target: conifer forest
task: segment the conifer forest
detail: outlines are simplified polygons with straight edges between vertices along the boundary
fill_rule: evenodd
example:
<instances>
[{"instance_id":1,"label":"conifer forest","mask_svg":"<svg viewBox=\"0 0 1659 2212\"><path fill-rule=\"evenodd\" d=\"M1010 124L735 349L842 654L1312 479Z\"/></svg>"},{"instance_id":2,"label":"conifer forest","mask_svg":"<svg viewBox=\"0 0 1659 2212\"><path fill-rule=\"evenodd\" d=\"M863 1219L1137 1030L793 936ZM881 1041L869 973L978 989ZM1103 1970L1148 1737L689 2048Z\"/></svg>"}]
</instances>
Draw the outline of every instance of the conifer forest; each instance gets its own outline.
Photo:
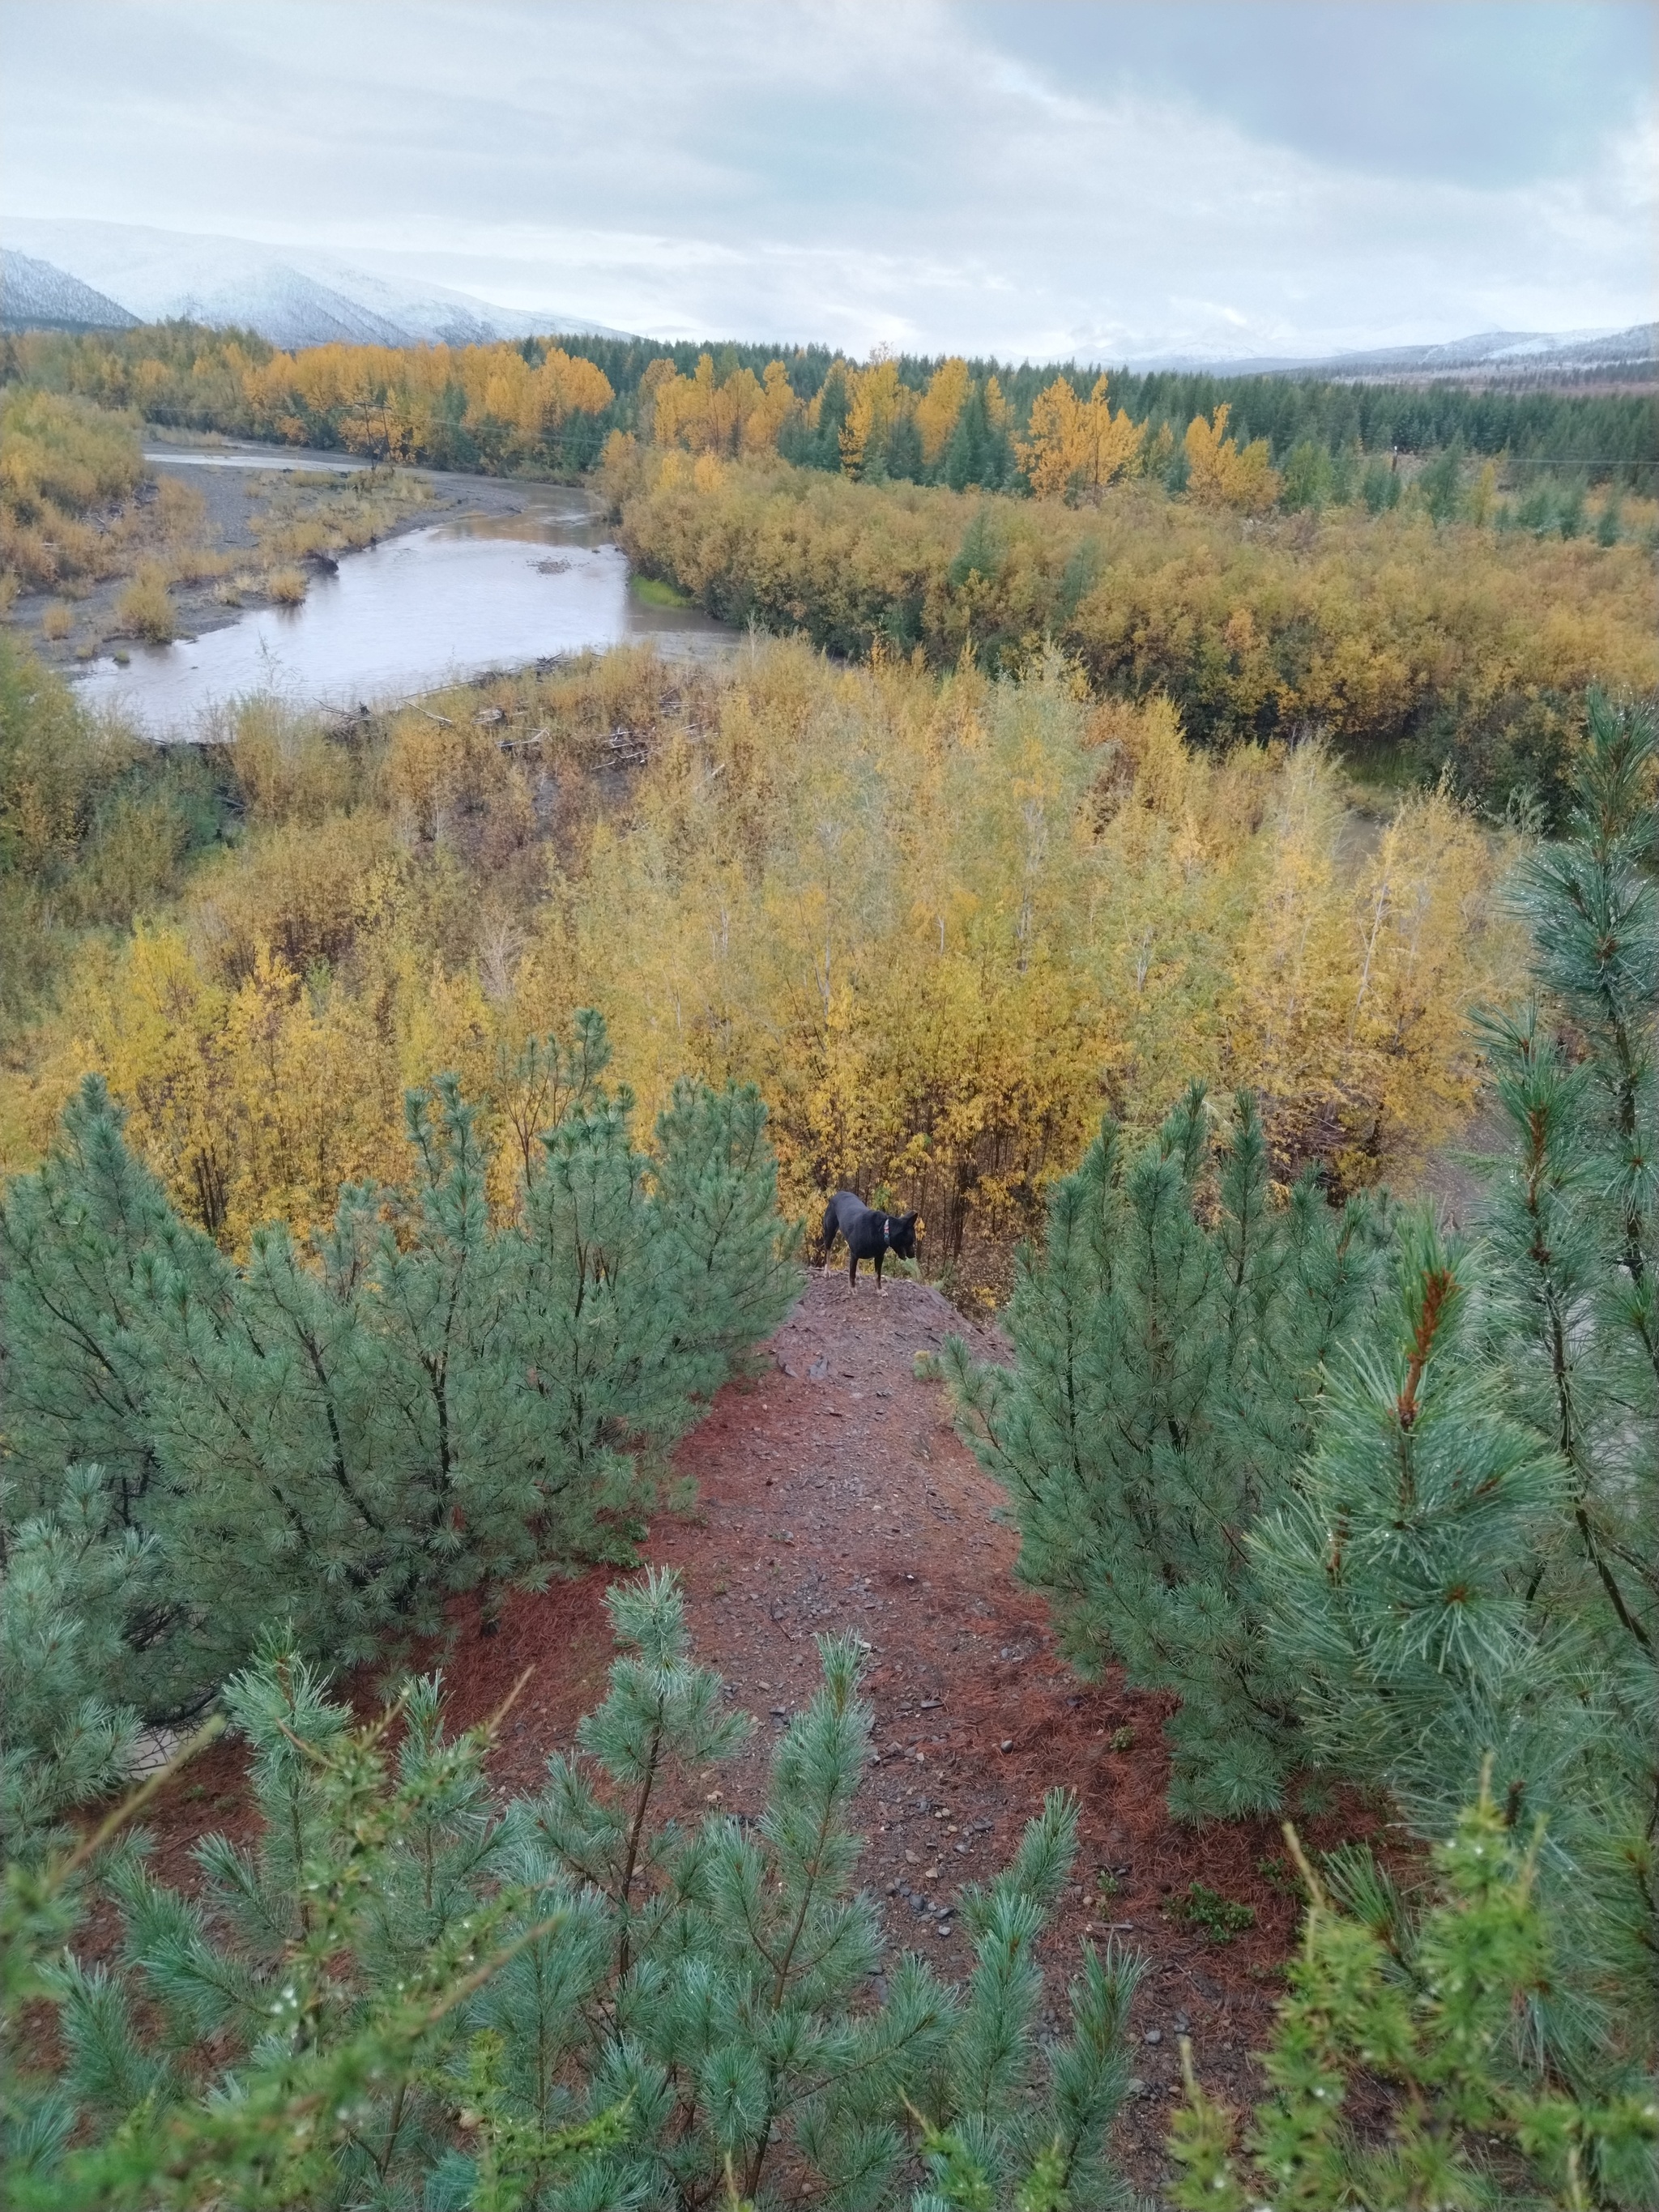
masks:
<instances>
[{"instance_id":1,"label":"conifer forest","mask_svg":"<svg viewBox=\"0 0 1659 2212\"><path fill-rule=\"evenodd\" d=\"M0 337L0 1819L4 1824L4 2202L16 2212L1222 2212L1659 2206L1659 426L1652 390L1257 375L596 337L283 349L252 331L178 320ZM449 485L580 493L639 602L696 617L711 650L625 641L340 705L255 689L165 742L76 680L252 606L299 611L356 552L427 525ZM350 466L293 480L236 550L155 441L211 457L245 445ZM848 1277L819 1226L836 1191L920 1222L919 1255Z\"/></svg>"}]
</instances>

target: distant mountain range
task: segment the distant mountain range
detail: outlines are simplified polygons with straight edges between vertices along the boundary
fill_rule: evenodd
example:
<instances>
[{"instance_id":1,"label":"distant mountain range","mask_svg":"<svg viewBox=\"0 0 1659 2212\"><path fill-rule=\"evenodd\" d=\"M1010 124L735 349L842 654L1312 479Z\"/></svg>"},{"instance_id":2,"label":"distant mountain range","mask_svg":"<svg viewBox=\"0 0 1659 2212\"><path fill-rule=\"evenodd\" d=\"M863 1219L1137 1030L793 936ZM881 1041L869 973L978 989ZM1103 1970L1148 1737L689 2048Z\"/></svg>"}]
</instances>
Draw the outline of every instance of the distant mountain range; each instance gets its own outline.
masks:
<instances>
[{"instance_id":1,"label":"distant mountain range","mask_svg":"<svg viewBox=\"0 0 1659 2212\"><path fill-rule=\"evenodd\" d=\"M238 240L101 222L9 218L0 221L0 321L5 327L107 328L175 318L253 330L273 344L292 349L336 342L401 346L422 342L466 344L547 334L624 335L554 307L532 313L501 307L448 288L386 278L328 255Z\"/></svg>"},{"instance_id":2,"label":"distant mountain range","mask_svg":"<svg viewBox=\"0 0 1659 2212\"><path fill-rule=\"evenodd\" d=\"M556 307L530 311L501 307L455 289L372 272L329 254L216 236L88 221L0 218L0 327L118 328L173 317L251 329L277 346L300 348L337 341L400 346L416 343L474 343L548 334L626 335ZM1659 325L1650 323L1616 331L1489 332L1440 343L1347 352L1323 358L1289 356L1226 358L1176 354L1133 361L1131 367L1235 375L1272 374L1355 380L1659 380Z\"/></svg>"},{"instance_id":3,"label":"distant mountain range","mask_svg":"<svg viewBox=\"0 0 1659 2212\"><path fill-rule=\"evenodd\" d=\"M1659 324L1647 323L1615 331L1552 333L1493 331L1436 344L1398 347L1346 353L1320 359L1291 356L1254 356L1230 359L1170 356L1131 363L1134 368L1199 371L1220 375L1288 374L1340 380L1510 379L1601 375L1650 379L1659 373Z\"/></svg>"}]
</instances>

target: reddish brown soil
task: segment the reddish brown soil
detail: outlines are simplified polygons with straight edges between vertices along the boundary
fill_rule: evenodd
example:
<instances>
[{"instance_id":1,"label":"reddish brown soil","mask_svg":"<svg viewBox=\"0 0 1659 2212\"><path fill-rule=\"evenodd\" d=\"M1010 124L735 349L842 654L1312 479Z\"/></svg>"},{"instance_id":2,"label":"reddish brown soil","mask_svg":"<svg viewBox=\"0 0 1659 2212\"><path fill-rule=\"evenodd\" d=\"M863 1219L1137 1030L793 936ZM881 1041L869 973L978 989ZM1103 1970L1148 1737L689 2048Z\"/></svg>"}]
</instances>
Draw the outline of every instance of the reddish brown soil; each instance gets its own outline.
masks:
<instances>
[{"instance_id":1,"label":"reddish brown soil","mask_svg":"<svg viewBox=\"0 0 1659 2212\"><path fill-rule=\"evenodd\" d=\"M1115 1673L1097 1687L1079 1683L1057 1657L1042 1600L1015 1581L1017 1534L1000 1516L1002 1496L954 1434L940 1387L915 1380L913 1358L970 1328L933 1287L900 1279L884 1294L815 1274L758 1377L727 1386L676 1456L698 1492L691 1515L659 1517L644 1557L682 1576L696 1656L718 1668L757 1728L740 1757L690 1782L690 1796L741 1813L761 1808L771 1742L816 1682L815 1635L854 1629L868 1644L878 1753L864 1785L865 1880L885 1905L894 1947L922 1948L947 1974L966 1973L969 1948L951 1910L963 1883L982 1880L1004 1863L1048 1787L1076 1790L1082 1808L1077 1876L1045 1944L1052 2002L1063 2013L1063 1986L1084 1940L1113 1935L1149 1961L1134 2017L1139 2087L1121 2126L1121 2154L1143 2186L1154 2183L1179 2072L1176 2037L1189 2033L1206 2085L1237 2104L1260 2092L1250 2054L1262 2046L1299 1910L1283 1886L1282 1837L1267 1820L1182 1828L1167 1817L1162 1701L1126 1691ZM492 1713L526 1667L535 1671L504 1725L490 1771L503 1796L536 1790L550 1750L570 1747L578 1717L600 1698L612 1650L602 1597L607 1577L599 1571L508 1601L499 1632L486 1638L463 1609L442 1659L456 1726ZM189 1845L205 1828L236 1825L241 1764L234 1746L217 1745L168 1787L151 1822L164 1878L187 1879ZM1178 1917L1192 1881L1255 1911L1255 1926L1223 1943ZM1370 1825L1348 1809L1300 1824L1313 1849ZM981 1355L995 1356L998 1342L978 1333Z\"/></svg>"}]
</instances>

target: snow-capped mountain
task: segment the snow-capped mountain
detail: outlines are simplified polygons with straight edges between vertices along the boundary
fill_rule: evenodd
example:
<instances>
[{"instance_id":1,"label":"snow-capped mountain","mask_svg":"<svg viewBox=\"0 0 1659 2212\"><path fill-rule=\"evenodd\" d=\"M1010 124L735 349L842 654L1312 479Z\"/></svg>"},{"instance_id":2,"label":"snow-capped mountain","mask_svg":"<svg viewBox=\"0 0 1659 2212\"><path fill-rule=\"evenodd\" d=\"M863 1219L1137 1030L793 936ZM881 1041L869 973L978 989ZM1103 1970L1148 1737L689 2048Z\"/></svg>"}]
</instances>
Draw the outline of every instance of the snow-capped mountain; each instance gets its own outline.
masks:
<instances>
[{"instance_id":1,"label":"snow-capped mountain","mask_svg":"<svg viewBox=\"0 0 1659 2212\"><path fill-rule=\"evenodd\" d=\"M1616 331L1575 331L1559 334L1502 331L1485 333L1436 345L1389 348L1344 355L1316 366L1343 374L1432 374L1474 371L1511 372L1611 369L1652 363L1659 351L1659 325L1646 324Z\"/></svg>"},{"instance_id":2,"label":"snow-capped mountain","mask_svg":"<svg viewBox=\"0 0 1659 2212\"><path fill-rule=\"evenodd\" d=\"M0 249L0 326L7 329L49 328L73 331L129 327L138 319L101 293L59 268L21 252Z\"/></svg>"},{"instance_id":3,"label":"snow-capped mountain","mask_svg":"<svg viewBox=\"0 0 1659 2212\"><path fill-rule=\"evenodd\" d=\"M1380 348L1322 357L1182 356L1138 362L1131 365L1140 369L1200 370L1218 374L1291 374L1344 378L1517 376L1653 371L1659 360L1659 325L1646 323L1620 331L1553 333L1492 331L1434 344Z\"/></svg>"},{"instance_id":4,"label":"snow-capped mountain","mask_svg":"<svg viewBox=\"0 0 1659 2212\"><path fill-rule=\"evenodd\" d=\"M250 328L276 344L292 349L337 341L402 345L422 342L467 343L552 333L619 335L590 320L555 309L532 312L502 307L445 287L388 278L324 253L264 245L230 237L186 234L143 227L69 220L5 218L0 224L5 246L104 295L140 322L183 317L210 325Z\"/></svg>"}]
</instances>

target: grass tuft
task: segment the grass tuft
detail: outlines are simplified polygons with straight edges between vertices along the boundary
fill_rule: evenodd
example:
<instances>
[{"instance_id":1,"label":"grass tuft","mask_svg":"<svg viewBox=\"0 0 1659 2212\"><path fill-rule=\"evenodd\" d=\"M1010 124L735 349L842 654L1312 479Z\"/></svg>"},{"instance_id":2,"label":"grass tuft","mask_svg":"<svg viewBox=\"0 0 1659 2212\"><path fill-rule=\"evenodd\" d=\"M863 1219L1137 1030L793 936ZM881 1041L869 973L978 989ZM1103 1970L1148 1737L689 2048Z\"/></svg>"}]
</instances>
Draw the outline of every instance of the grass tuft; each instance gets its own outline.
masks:
<instances>
[{"instance_id":1,"label":"grass tuft","mask_svg":"<svg viewBox=\"0 0 1659 2212\"><path fill-rule=\"evenodd\" d=\"M270 599L278 605L295 606L302 603L307 595L308 580L304 570L296 566L289 566L273 572L267 580L266 589Z\"/></svg>"},{"instance_id":2,"label":"grass tuft","mask_svg":"<svg viewBox=\"0 0 1659 2212\"><path fill-rule=\"evenodd\" d=\"M177 612L163 574L153 566L142 566L120 595L115 610L120 629L152 645L172 643L179 633Z\"/></svg>"}]
</instances>

